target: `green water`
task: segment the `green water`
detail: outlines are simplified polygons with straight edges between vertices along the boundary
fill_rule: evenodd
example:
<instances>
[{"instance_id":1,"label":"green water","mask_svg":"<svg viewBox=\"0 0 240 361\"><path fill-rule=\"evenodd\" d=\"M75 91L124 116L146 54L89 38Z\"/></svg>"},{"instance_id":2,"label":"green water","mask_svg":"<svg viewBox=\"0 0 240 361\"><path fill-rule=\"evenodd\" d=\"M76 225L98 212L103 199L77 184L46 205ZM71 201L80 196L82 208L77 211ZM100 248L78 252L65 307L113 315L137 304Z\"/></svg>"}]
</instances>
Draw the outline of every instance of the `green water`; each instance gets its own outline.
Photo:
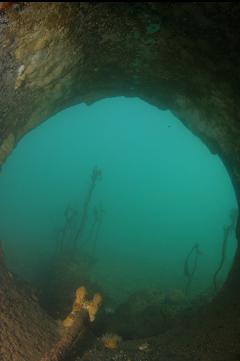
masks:
<instances>
[{"instance_id":1,"label":"green water","mask_svg":"<svg viewBox=\"0 0 240 361\"><path fill-rule=\"evenodd\" d=\"M56 230L64 225L64 209L69 204L78 210L80 218L93 167L98 166L102 171L102 179L97 182L90 204L87 224L83 235L85 252L91 253L94 245L88 240L93 217L93 209L97 206L104 210L102 226L97 241L95 254L97 261L92 267L90 276L115 297L121 299L138 289L160 288L164 291L175 289L184 289L186 282L184 275L184 260L194 244L198 242L201 252L191 288L191 294L201 293L212 286L212 277L220 261L224 227L230 223L230 211L237 208L236 198L227 172L219 158L211 153L205 145L168 111L162 111L138 99L114 98L100 101L91 106L79 105L68 109L56 115L25 136L19 143L4 165L0 178L0 233L9 266L13 271L34 284L36 278L56 254ZM224 280L230 268L236 247L236 238L232 233L228 240L226 260L219 276L220 283Z\"/></svg>"}]
</instances>

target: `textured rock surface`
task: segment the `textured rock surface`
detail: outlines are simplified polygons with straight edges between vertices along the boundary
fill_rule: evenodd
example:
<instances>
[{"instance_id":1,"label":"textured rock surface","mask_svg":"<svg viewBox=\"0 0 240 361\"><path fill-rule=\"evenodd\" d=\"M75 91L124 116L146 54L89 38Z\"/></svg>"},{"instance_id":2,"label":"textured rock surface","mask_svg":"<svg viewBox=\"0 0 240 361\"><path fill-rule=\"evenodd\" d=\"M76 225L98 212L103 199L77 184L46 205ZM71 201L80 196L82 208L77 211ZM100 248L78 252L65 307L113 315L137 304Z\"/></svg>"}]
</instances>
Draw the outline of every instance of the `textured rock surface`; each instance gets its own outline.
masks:
<instances>
[{"instance_id":1,"label":"textured rock surface","mask_svg":"<svg viewBox=\"0 0 240 361\"><path fill-rule=\"evenodd\" d=\"M38 361L43 353L47 351L56 340L58 336L57 331L56 323L45 314L38 305L38 301L36 296L31 289L16 281L16 279L5 267L0 258L0 360L5 361Z\"/></svg>"},{"instance_id":2,"label":"textured rock surface","mask_svg":"<svg viewBox=\"0 0 240 361\"><path fill-rule=\"evenodd\" d=\"M13 7L1 16L0 30L3 41L0 58L1 74L1 158L2 162L19 138L46 118L65 107L78 102L92 102L103 97L116 95L139 96L163 108L170 108L196 133L200 135L214 151L219 151L239 162L239 140L240 133L238 107L239 88L238 55L240 50L238 33L240 9L239 5L234 3L209 3L177 4L135 3L130 5L125 3L87 3L30 3L21 9Z\"/></svg>"},{"instance_id":3,"label":"textured rock surface","mask_svg":"<svg viewBox=\"0 0 240 361\"><path fill-rule=\"evenodd\" d=\"M239 121L240 81L239 63L240 45L240 7L238 3L217 2L169 3L140 2L130 3L85 2L83 3L24 3L24 6L15 5L0 14L0 36L1 40L0 61L0 164L2 164L22 136L50 116L64 108L76 103L85 102L90 103L105 97L120 95L139 97L159 107L171 109L195 134L199 135L212 151L221 156L231 176L238 198L240 198L240 125ZM239 304L240 252L238 251L232 271L220 298Z\"/></svg>"}]
</instances>

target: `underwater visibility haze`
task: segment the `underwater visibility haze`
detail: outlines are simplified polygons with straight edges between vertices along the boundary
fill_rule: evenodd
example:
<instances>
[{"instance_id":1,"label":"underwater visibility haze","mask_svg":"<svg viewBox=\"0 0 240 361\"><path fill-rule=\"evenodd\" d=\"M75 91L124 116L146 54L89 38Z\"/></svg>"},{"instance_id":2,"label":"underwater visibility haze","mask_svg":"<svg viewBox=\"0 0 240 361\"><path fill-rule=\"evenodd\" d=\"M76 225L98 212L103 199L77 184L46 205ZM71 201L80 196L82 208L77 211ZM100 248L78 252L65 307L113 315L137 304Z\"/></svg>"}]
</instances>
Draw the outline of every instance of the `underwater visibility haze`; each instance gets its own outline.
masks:
<instances>
[{"instance_id":1,"label":"underwater visibility haze","mask_svg":"<svg viewBox=\"0 0 240 361\"><path fill-rule=\"evenodd\" d=\"M69 253L76 264L75 254L79 253L82 262L87 268L88 276L92 283L98 283L114 304L119 304L136 291L157 289L166 293L177 289L191 298L198 295L212 292L214 287L218 290L226 278L231 266L236 248L234 211L238 208L232 185L223 163L169 111L162 111L140 99L119 97L102 100L90 106L83 104L71 107L57 114L26 135L19 143L3 166L0 178L0 233L9 267L14 272L37 287L48 279L51 266L61 252L65 255Z\"/></svg>"},{"instance_id":2,"label":"underwater visibility haze","mask_svg":"<svg viewBox=\"0 0 240 361\"><path fill-rule=\"evenodd\" d=\"M233 2L130 2L0 2L0 241L0 361L240 361L240 220L239 213L240 191L240 119L239 104L240 4Z\"/></svg>"}]
</instances>

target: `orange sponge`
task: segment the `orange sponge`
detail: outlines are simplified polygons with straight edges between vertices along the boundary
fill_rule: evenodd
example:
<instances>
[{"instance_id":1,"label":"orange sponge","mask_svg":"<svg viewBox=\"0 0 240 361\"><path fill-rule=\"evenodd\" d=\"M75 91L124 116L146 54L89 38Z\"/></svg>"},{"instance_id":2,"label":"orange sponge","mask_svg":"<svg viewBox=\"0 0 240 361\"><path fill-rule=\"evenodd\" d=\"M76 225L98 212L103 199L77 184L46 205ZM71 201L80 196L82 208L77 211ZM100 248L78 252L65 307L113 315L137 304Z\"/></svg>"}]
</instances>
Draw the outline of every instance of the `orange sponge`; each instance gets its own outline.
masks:
<instances>
[{"instance_id":1,"label":"orange sponge","mask_svg":"<svg viewBox=\"0 0 240 361\"><path fill-rule=\"evenodd\" d=\"M92 300L92 301L87 302L84 306L85 308L88 312L90 321L93 322L95 319L97 313L102 303L102 298L101 294L97 293L98 294L95 294Z\"/></svg>"},{"instance_id":2,"label":"orange sponge","mask_svg":"<svg viewBox=\"0 0 240 361\"><path fill-rule=\"evenodd\" d=\"M81 287L76 290L76 295L72 310L74 312L80 311L86 299L87 295L87 291L85 287Z\"/></svg>"},{"instance_id":3,"label":"orange sponge","mask_svg":"<svg viewBox=\"0 0 240 361\"><path fill-rule=\"evenodd\" d=\"M102 303L102 297L99 293L95 294L92 300L91 301L87 301L86 299L87 295L87 291L85 287L81 287L76 290L76 294L74 303L72 309L70 313L63 322L63 326L67 328L72 326L73 325L77 315L80 310L83 309L87 310L89 317L89 318L92 323L95 319L97 313Z\"/></svg>"}]
</instances>

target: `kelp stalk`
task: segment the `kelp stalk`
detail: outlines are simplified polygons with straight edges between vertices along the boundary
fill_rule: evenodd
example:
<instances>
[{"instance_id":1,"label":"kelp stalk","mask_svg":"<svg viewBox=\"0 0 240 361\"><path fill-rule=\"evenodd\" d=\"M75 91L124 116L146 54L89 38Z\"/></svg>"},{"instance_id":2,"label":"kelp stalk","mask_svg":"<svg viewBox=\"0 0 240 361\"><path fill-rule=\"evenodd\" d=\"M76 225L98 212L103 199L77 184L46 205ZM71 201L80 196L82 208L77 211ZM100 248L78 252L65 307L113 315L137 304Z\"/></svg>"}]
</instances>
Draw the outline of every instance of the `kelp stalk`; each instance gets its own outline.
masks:
<instances>
[{"instance_id":1,"label":"kelp stalk","mask_svg":"<svg viewBox=\"0 0 240 361\"><path fill-rule=\"evenodd\" d=\"M213 283L215 292L217 292L218 288L217 283L217 278L225 262L227 250L227 245L229 238L231 234L234 230L236 225L237 215L238 217L238 211L236 210L232 210L230 213L231 223L229 226L225 227L224 231L224 235L222 243L222 247L221 256L220 262L218 267L214 274L213 279Z\"/></svg>"},{"instance_id":2,"label":"kelp stalk","mask_svg":"<svg viewBox=\"0 0 240 361\"><path fill-rule=\"evenodd\" d=\"M86 225L87 220L88 216L88 212L90 203L96 184L97 180L101 177L102 173L101 170L96 167L95 167L92 172L90 185L85 201L83 206L83 210L80 224L75 236L73 243L73 248L75 251L77 247L77 243L83 232Z\"/></svg>"},{"instance_id":3,"label":"kelp stalk","mask_svg":"<svg viewBox=\"0 0 240 361\"><path fill-rule=\"evenodd\" d=\"M185 290L186 295L189 291L190 287L192 283L193 277L196 271L198 262L198 258L201 253L199 249L199 245L196 243L192 248L188 255L187 256L184 265L184 274L187 278L187 282ZM189 264L192 256L194 257L192 270L190 270L190 266Z\"/></svg>"}]
</instances>

